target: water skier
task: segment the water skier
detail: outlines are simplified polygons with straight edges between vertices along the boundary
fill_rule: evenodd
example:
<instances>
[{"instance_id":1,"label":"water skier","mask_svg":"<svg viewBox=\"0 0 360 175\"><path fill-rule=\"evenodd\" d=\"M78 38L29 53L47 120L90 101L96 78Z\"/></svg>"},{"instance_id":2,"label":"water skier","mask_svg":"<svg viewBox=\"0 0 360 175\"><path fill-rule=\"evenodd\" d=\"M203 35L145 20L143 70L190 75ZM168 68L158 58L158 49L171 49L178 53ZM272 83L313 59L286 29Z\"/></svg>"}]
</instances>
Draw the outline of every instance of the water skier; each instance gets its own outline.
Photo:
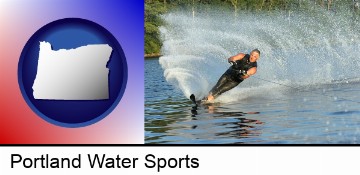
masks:
<instances>
[{"instance_id":1,"label":"water skier","mask_svg":"<svg viewBox=\"0 0 360 175\"><path fill-rule=\"evenodd\" d=\"M249 78L250 76L255 74L257 70L257 61L260 57L260 52L258 49L254 49L248 54L240 53L236 55L229 58L228 57L228 62L233 65L220 77L220 78L215 86L212 88L207 97L205 97L203 101L206 102L213 102L213 100L223 93L235 87L245 79Z\"/></svg>"}]
</instances>

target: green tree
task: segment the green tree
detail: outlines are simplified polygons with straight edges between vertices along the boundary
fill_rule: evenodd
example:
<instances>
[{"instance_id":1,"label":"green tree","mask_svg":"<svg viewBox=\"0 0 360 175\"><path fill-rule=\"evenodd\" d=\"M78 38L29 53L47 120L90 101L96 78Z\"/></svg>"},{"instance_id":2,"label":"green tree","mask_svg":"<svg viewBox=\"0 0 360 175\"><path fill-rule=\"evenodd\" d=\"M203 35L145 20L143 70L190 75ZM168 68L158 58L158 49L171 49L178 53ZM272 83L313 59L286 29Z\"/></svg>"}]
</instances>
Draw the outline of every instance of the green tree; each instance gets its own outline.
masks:
<instances>
[{"instance_id":1,"label":"green tree","mask_svg":"<svg viewBox=\"0 0 360 175\"><path fill-rule=\"evenodd\" d=\"M159 54L161 49L162 43L160 37L160 33L158 28L164 24L160 16L168 11L175 10L180 10L190 14L194 17L201 11L206 13L211 11L209 9L215 8L221 10L229 10L233 11L235 16L237 16L239 11L269 11L278 10L285 11L291 14L292 11L299 10L313 10L319 7L329 10L340 10L341 8L349 10L349 7L353 14L354 18L359 19L359 4L355 5L353 0L336 1L334 0L145 0L145 14L144 19L145 23L144 28L145 26L145 54Z\"/></svg>"},{"instance_id":2,"label":"green tree","mask_svg":"<svg viewBox=\"0 0 360 175\"><path fill-rule=\"evenodd\" d=\"M145 30L145 36L144 40L145 44L145 54L156 54L160 53L161 46L160 33L158 27L164 24L163 23L163 22L161 18L160 19L160 14L163 14L166 10L166 1L164 0L162 2L155 0L148 0L146 1L145 2L145 17L144 15L145 21L145 26L144 24Z\"/></svg>"}]
</instances>

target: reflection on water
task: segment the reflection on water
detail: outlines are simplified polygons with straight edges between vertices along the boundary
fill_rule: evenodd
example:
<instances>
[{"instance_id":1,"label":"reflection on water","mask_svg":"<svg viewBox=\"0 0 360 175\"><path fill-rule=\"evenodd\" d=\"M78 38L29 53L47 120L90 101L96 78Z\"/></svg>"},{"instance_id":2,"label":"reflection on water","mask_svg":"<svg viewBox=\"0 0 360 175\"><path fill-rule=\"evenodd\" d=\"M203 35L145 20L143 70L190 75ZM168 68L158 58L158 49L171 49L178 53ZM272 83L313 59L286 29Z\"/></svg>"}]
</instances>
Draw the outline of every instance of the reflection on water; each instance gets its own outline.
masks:
<instances>
[{"instance_id":1,"label":"reflection on water","mask_svg":"<svg viewBox=\"0 0 360 175\"><path fill-rule=\"evenodd\" d=\"M235 120L229 120L228 122L224 122L218 123L215 125L229 129L229 131L225 131L221 132L215 134L216 137L228 137L237 139L250 137L259 136L261 132L258 130L261 130L256 127L256 125L260 125L264 123L260 121L253 119L249 119L245 118L247 114L259 114L259 112L247 112L247 113L239 111L222 111L218 109L221 109L220 104L208 104L204 105L200 105L200 107L203 107L207 113L213 115L214 118L231 118ZM191 110L192 115L193 116L195 121L198 114L201 117L197 111L199 110L197 106L193 106ZM193 125L193 129L197 128L197 125Z\"/></svg>"},{"instance_id":2,"label":"reflection on water","mask_svg":"<svg viewBox=\"0 0 360 175\"><path fill-rule=\"evenodd\" d=\"M207 139L211 143L221 143L223 139L234 140L228 143L243 143L240 141L235 141L235 140L244 138L250 138L258 136L261 134L261 127L264 123L262 121L252 118L251 115L256 115L260 112L249 112L235 111L229 108L223 107L219 104L215 104L199 105L197 108L186 99L183 101L170 111L164 111L163 116L158 113L153 113L149 111L146 112L146 142L149 143L207 143ZM171 105L171 103L169 104L163 103L163 105ZM158 106L161 103L157 103Z\"/></svg>"}]
</instances>

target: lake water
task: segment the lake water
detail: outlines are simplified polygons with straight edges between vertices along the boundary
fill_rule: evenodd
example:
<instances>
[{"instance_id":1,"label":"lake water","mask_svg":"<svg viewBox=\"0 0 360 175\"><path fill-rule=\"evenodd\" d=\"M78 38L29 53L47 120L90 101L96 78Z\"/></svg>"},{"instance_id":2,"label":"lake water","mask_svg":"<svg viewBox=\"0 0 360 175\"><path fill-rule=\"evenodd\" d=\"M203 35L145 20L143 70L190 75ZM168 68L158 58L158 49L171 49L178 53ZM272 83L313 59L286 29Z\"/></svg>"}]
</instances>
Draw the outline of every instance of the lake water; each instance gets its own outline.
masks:
<instances>
[{"instance_id":1,"label":"lake water","mask_svg":"<svg viewBox=\"0 0 360 175\"><path fill-rule=\"evenodd\" d=\"M341 11L333 12L319 9L287 13L282 12L260 13L242 13L235 17L233 13L216 10L194 14L180 11L163 14L165 25L160 28L163 41L162 52L163 56L158 59L145 59L145 142L150 143L227 144L238 143L257 144L280 143L285 144L310 143L314 144L341 143L360 143L360 23L354 19L350 11ZM193 93L199 99L205 96L229 66L227 58L240 52L247 53L257 47L262 53L258 63L257 73L233 89L221 95L214 104L201 106L194 110L188 96Z\"/></svg>"},{"instance_id":2,"label":"lake water","mask_svg":"<svg viewBox=\"0 0 360 175\"><path fill-rule=\"evenodd\" d=\"M296 87L303 90L278 85L268 89L263 89L254 94L239 101L202 105L194 112L191 101L184 96L182 92L165 80L163 70L159 63L159 59L146 59L145 64L145 143L205 144L231 144L235 143L258 144L345 144L360 143L360 101L360 83L356 81L346 81L316 86ZM260 81L254 77L245 81ZM241 91L241 87L233 90Z\"/></svg>"}]
</instances>

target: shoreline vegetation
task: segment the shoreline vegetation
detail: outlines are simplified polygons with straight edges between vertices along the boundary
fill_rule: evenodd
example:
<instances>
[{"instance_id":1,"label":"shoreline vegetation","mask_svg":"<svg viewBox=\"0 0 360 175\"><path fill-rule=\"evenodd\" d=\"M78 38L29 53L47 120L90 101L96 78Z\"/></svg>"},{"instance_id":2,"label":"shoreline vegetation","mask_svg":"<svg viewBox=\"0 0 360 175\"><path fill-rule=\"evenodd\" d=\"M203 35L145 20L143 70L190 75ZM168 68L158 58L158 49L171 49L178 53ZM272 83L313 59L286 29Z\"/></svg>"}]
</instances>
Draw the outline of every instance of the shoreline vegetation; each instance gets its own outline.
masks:
<instances>
[{"instance_id":1,"label":"shoreline vegetation","mask_svg":"<svg viewBox=\"0 0 360 175\"><path fill-rule=\"evenodd\" d=\"M280 11L291 12L297 10L303 10L305 11L317 8L321 8L333 13L336 13L341 10L350 11L357 16L359 16L359 12L360 0L283 0L145 0L144 28L145 32L144 43L144 58L154 58L162 56L161 52L162 42L160 34L159 27L166 25L160 16L171 11L179 10L188 12L194 16L199 12L208 11L212 9L218 9L231 12L236 16L242 12L249 12L256 13L263 12Z\"/></svg>"},{"instance_id":2,"label":"shoreline vegetation","mask_svg":"<svg viewBox=\"0 0 360 175\"><path fill-rule=\"evenodd\" d=\"M144 57L147 58L155 58L163 56L159 53L152 53L150 54L145 54Z\"/></svg>"}]
</instances>

